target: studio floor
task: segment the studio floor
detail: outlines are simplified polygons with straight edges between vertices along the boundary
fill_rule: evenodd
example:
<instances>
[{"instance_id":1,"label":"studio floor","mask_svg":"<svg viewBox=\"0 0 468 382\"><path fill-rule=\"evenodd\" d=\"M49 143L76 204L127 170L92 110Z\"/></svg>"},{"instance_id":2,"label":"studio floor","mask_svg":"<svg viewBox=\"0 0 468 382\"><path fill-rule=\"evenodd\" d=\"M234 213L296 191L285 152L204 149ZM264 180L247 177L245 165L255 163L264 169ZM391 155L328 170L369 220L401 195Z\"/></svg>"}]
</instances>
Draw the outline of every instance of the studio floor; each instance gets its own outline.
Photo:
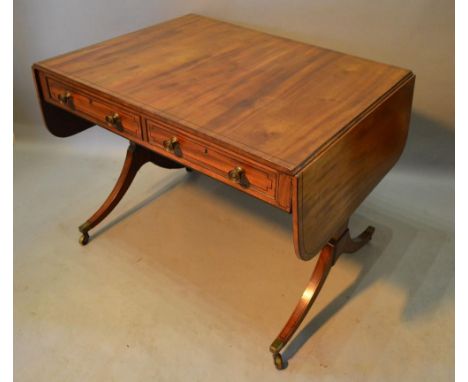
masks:
<instances>
[{"instance_id":1,"label":"studio floor","mask_svg":"<svg viewBox=\"0 0 468 382\"><path fill-rule=\"evenodd\" d=\"M113 187L125 156L126 141L95 128L65 140L52 137L38 143L16 140L14 147L14 370L16 382L199 381L449 381L454 379L454 280L453 171L418 162L418 148L413 148L366 200L350 221L353 234L372 224L377 228L372 242L358 253L343 255L335 265L319 297L296 336L284 352L289 364L286 370L276 371L268 347L288 318L314 267L315 259L305 263L295 258L291 234L291 216L200 174L161 169L147 163L139 173L127 195L110 216L93 231L88 246L79 246L77 228L97 209Z\"/></svg>"}]
</instances>

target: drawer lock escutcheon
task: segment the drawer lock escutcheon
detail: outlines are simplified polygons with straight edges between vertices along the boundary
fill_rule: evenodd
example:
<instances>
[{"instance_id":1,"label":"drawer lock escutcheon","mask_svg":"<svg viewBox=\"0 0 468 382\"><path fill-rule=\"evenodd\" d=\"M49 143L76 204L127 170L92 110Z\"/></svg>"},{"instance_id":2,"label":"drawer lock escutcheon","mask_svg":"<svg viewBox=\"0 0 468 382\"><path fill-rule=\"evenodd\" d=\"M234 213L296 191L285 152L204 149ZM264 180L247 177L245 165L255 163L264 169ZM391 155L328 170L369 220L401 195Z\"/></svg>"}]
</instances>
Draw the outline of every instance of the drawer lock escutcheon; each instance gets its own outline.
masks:
<instances>
[{"instance_id":1,"label":"drawer lock escutcheon","mask_svg":"<svg viewBox=\"0 0 468 382\"><path fill-rule=\"evenodd\" d=\"M123 128L121 118L119 114L118 113L114 113L111 115L107 115L105 118L106 122L108 123L120 131L123 131Z\"/></svg>"},{"instance_id":2,"label":"drawer lock escutcheon","mask_svg":"<svg viewBox=\"0 0 468 382\"><path fill-rule=\"evenodd\" d=\"M182 155L181 146L180 148L180 143L177 137L173 137L164 141L163 142L163 146L165 150L179 157L183 156Z\"/></svg>"},{"instance_id":3,"label":"drawer lock escutcheon","mask_svg":"<svg viewBox=\"0 0 468 382\"><path fill-rule=\"evenodd\" d=\"M245 171L242 167L238 166L228 172L228 178L232 181L246 188L249 187L250 184L246 176Z\"/></svg>"},{"instance_id":4,"label":"drawer lock escutcheon","mask_svg":"<svg viewBox=\"0 0 468 382\"><path fill-rule=\"evenodd\" d=\"M72 105L72 95L69 91L62 93L63 94L58 94L58 99L61 104L66 105Z\"/></svg>"}]
</instances>

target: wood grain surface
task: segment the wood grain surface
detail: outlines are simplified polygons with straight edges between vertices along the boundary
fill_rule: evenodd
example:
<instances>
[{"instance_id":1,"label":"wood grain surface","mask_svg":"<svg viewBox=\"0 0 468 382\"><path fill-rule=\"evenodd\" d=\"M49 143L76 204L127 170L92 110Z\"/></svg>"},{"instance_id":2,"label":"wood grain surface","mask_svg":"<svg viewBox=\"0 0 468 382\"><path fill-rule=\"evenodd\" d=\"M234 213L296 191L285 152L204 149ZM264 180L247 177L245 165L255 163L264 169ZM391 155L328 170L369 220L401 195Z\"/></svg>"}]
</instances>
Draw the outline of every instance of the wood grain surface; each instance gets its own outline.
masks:
<instances>
[{"instance_id":1,"label":"wood grain surface","mask_svg":"<svg viewBox=\"0 0 468 382\"><path fill-rule=\"evenodd\" d=\"M87 129L93 126L93 123L86 119L82 118L46 101L43 94L39 72L37 70L33 70L33 74L34 82L43 119L46 127L52 134L58 137L66 137L74 135Z\"/></svg>"},{"instance_id":2,"label":"wood grain surface","mask_svg":"<svg viewBox=\"0 0 468 382\"><path fill-rule=\"evenodd\" d=\"M226 149L223 145L217 145L207 140L189 133L153 115L140 114L125 102L115 102L104 96L99 95L93 90L88 90L74 84L68 80L59 80L54 76L35 69L36 73L38 92L44 115L48 114L49 107L54 111L53 125L48 127L53 134L60 136L68 132L70 136L83 130L81 125L77 126L74 119L86 122L86 129L94 123L126 138L135 143L185 166L203 173L286 211L291 212L291 176L280 172L268 166ZM239 166L244 172L241 183L236 182L229 176L230 172ZM177 153L165 150L165 142L173 138L177 139L178 148ZM109 123L108 117L117 115L119 119L119 123ZM66 94L67 102L62 100Z\"/></svg>"},{"instance_id":3,"label":"wood grain surface","mask_svg":"<svg viewBox=\"0 0 468 382\"><path fill-rule=\"evenodd\" d=\"M325 243L339 231L340 227L346 226L349 217L397 161L405 145L409 125L414 84L415 78L413 77L403 83L378 106L372 110L340 137L328 146L294 179L292 208L294 225L293 236L297 255L304 260L308 260L318 253Z\"/></svg>"},{"instance_id":4,"label":"wood grain surface","mask_svg":"<svg viewBox=\"0 0 468 382\"><path fill-rule=\"evenodd\" d=\"M146 113L174 124L190 133L210 140L245 156L288 174L297 174L330 141L347 129L364 113L378 103L401 82L412 74L407 70L263 33L197 15L189 15L150 27L38 63L33 68L73 82L85 90L91 90L116 102L120 102L138 113Z\"/></svg>"}]
</instances>

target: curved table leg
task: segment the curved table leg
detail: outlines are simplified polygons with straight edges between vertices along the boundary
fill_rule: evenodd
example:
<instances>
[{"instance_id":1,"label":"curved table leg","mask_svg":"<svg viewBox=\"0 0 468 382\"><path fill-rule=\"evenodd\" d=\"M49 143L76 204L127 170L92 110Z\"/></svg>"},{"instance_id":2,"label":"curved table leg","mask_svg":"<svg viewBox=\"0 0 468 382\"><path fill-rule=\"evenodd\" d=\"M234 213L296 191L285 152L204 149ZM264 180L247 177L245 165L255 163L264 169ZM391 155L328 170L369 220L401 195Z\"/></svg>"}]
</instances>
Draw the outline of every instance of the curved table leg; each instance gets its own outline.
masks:
<instances>
[{"instance_id":1,"label":"curved table leg","mask_svg":"<svg viewBox=\"0 0 468 382\"><path fill-rule=\"evenodd\" d=\"M285 364L280 352L290 340L304 319L318 295L328 275L331 268L342 253L351 253L356 251L371 240L374 231L374 227L369 227L355 239L351 239L348 228L343 232L338 239L332 239L322 248L317 262L307 286L289 319L280 333L270 346L276 368L280 370L285 368Z\"/></svg>"},{"instance_id":2,"label":"curved table leg","mask_svg":"<svg viewBox=\"0 0 468 382\"><path fill-rule=\"evenodd\" d=\"M88 220L79 227L79 230L82 234L79 240L80 244L85 245L88 243L89 239L88 231L95 227L98 224L113 210L123 197L130 186L138 171L146 162L151 162L161 167L168 168L178 168L185 167L180 164L136 144L131 142L128 148L124 164L119 177L113 189L103 204Z\"/></svg>"}]
</instances>

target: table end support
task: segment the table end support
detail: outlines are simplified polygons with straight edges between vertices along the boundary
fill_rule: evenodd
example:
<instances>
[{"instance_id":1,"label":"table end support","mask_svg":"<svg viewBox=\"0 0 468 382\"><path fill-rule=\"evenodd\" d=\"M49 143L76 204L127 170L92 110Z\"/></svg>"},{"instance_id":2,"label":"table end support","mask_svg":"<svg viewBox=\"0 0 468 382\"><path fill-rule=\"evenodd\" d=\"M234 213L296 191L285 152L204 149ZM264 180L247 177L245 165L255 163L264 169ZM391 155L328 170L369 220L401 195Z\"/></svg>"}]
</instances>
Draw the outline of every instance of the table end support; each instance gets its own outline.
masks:
<instances>
[{"instance_id":1,"label":"table end support","mask_svg":"<svg viewBox=\"0 0 468 382\"><path fill-rule=\"evenodd\" d=\"M289 319L280 333L270 346L270 352L272 353L275 366L279 371L287 367L287 361L284 360L280 352L286 345L295 333L304 319L319 294L322 287L326 280L331 268L342 253L351 253L355 252L370 241L375 230L373 226L370 226L355 238L351 238L348 227L345 229L337 239L331 239L322 249L308 284Z\"/></svg>"}]
</instances>

